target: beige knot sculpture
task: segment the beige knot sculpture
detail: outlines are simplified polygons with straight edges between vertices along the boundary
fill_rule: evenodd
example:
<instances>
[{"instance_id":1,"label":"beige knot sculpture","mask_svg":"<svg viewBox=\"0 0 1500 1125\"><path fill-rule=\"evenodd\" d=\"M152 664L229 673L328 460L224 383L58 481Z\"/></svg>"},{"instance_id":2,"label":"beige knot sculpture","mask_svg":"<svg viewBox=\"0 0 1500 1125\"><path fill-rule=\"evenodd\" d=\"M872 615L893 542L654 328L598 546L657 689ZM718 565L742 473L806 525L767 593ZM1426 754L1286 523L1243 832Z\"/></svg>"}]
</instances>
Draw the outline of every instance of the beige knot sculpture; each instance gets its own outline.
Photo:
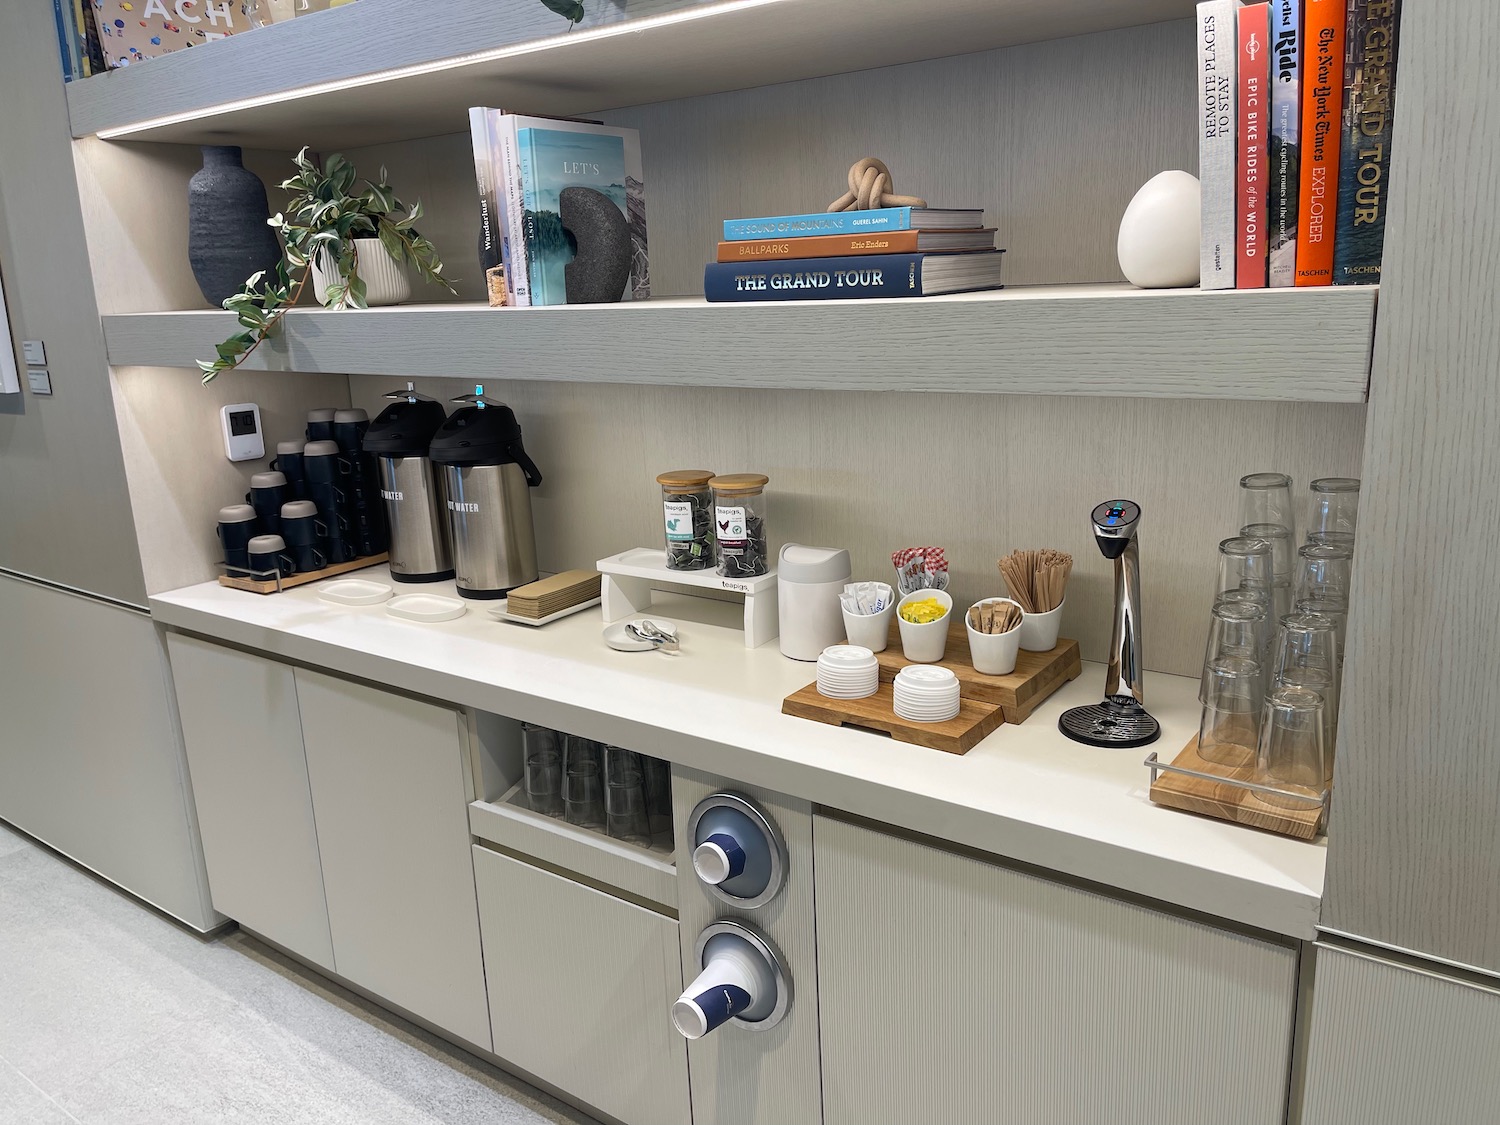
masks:
<instances>
[{"instance_id":1,"label":"beige knot sculpture","mask_svg":"<svg viewBox=\"0 0 1500 1125\"><path fill-rule=\"evenodd\" d=\"M926 201L918 197L894 194L891 174L885 163L877 158L865 158L852 165L848 175L848 191L828 206L827 213L899 206L926 207Z\"/></svg>"}]
</instances>

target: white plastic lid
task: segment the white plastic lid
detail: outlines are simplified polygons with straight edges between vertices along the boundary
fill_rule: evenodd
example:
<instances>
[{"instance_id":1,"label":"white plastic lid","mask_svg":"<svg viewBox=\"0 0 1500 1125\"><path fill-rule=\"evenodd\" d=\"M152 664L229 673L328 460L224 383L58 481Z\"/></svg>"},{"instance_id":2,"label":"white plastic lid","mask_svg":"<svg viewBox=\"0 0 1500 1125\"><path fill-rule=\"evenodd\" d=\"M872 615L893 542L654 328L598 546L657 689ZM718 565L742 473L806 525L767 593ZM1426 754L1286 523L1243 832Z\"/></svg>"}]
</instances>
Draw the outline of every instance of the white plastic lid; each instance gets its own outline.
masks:
<instances>
[{"instance_id":1,"label":"white plastic lid","mask_svg":"<svg viewBox=\"0 0 1500 1125\"><path fill-rule=\"evenodd\" d=\"M718 885L726 881L730 876L730 862L727 852L719 845L712 841L705 841L695 848L692 858L694 871L703 882L712 885Z\"/></svg>"},{"instance_id":2,"label":"white plastic lid","mask_svg":"<svg viewBox=\"0 0 1500 1125\"><path fill-rule=\"evenodd\" d=\"M675 1027L686 1039L695 1040L700 1038L708 1032L706 1015L695 1001L684 996L673 1003L671 1017Z\"/></svg>"},{"instance_id":3,"label":"white plastic lid","mask_svg":"<svg viewBox=\"0 0 1500 1125\"><path fill-rule=\"evenodd\" d=\"M250 481L251 489L260 488L285 487L288 483L284 474L278 471L269 471L252 474Z\"/></svg>"},{"instance_id":4,"label":"white plastic lid","mask_svg":"<svg viewBox=\"0 0 1500 1125\"><path fill-rule=\"evenodd\" d=\"M814 547L797 544L786 544L781 550L778 563L778 577L784 582L807 584L848 581L852 573L849 552L844 549Z\"/></svg>"}]
</instances>

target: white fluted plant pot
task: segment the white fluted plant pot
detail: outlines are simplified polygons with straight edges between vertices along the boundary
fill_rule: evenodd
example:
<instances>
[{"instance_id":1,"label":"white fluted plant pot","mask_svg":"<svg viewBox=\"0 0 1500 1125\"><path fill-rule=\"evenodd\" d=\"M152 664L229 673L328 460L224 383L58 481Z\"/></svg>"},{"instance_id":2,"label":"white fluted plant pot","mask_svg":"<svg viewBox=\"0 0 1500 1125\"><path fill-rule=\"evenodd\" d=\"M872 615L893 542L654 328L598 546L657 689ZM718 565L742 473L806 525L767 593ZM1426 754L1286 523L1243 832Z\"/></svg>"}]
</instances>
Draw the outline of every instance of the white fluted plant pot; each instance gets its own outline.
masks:
<instances>
[{"instance_id":1,"label":"white fluted plant pot","mask_svg":"<svg viewBox=\"0 0 1500 1125\"><path fill-rule=\"evenodd\" d=\"M366 304L371 307L398 304L410 299L412 291L410 281L403 266L394 260L377 237L353 239L358 259L357 272L366 285ZM327 270L323 266L324 254L314 255L312 266L312 279L315 299L321 304L325 304L328 287L340 280L333 262L329 262Z\"/></svg>"}]
</instances>

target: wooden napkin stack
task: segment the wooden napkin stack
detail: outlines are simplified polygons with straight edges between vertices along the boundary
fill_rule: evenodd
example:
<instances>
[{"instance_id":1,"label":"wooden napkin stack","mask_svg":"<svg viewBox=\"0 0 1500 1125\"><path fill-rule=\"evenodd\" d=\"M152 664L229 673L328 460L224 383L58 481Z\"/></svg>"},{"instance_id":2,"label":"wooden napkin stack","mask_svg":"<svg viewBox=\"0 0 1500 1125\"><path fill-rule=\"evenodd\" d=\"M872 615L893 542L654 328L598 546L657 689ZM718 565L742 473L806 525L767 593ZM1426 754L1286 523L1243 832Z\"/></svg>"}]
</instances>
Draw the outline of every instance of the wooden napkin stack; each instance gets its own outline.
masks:
<instances>
[{"instance_id":1,"label":"wooden napkin stack","mask_svg":"<svg viewBox=\"0 0 1500 1125\"><path fill-rule=\"evenodd\" d=\"M507 612L513 616L538 620L601 596L601 574L593 570L571 570L514 589L508 594Z\"/></svg>"}]
</instances>

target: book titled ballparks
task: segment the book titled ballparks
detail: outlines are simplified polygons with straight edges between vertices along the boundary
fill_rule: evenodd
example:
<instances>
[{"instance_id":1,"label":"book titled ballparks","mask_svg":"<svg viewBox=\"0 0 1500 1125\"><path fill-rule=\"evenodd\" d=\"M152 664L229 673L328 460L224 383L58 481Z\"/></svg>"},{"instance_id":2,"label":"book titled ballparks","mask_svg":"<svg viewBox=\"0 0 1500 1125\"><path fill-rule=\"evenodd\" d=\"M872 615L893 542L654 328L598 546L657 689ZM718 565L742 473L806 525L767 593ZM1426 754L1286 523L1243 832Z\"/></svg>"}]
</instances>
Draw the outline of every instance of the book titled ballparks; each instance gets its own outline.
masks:
<instances>
[{"instance_id":1,"label":"book titled ballparks","mask_svg":"<svg viewBox=\"0 0 1500 1125\"><path fill-rule=\"evenodd\" d=\"M944 209L901 207L724 220L723 239L727 241L860 234L918 229L935 230L971 229L983 226L983 209Z\"/></svg>"},{"instance_id":2,"label":"book titled ballparks","mask_svg":"<svg viewBox=\"0 0 1500 1125\"><path fill-rule=\"evenodd\" d=\"M1237 64L1236 13L1241 0L1205 0L1197 6L1200 129L1201 235L1200 281L1203 289L1225 289L1235 287L1236 259L1237 153Z\"/></svg>"},{"instance_id":3,"label":"book titled ballparks","mask_svg":"<svg viewBox=\"0 0 1500 1125\"><path fill-rule=\"evenodd\" d=\"M818 300L925 296L1001 287L1000 274L1003 250L958 254L898 254L776 261L709 263L705 268L705 299L711 302Z\"/></svg>"},{"instance_id":4,"label":"book titled ballparks","mask_svg":"<svg viewBox=\"0 0 1500 1125\"><path fill-rule=\"evenodd\" d=\"M1401 0L1350 0L1347 13L1339 195L1332 280L1336 284L1372 284L1380 281L1388 191L1397 61L1397 42Z\"/></svg>"},{"instance_id":5,"label":"book titled ballparks","mask_svg":"<svg viewBox=\"0 0 1500 1125\"><path fill-rule=\"evenodd\" d=\"M1300 16L1301 0L1271 0L1270 17L1271 43L1270 77L1271 81L1271 108L1269 138L1270 173L1268 198L1269 228L1268 252L1269 284L1272 288L1294 286L1297 243L1297 211L1299 200L1299 150L1301 55Z\"/></svg>"},{"instance_id":6,"label":"book titled ballparks","mask_svg":"<svg viewBox=\"0 0 1500 1125\"><path fill-rule=\"evenodd\" d=\"M968 252L994 249L995 227L971 230L943 231L921 230L899 231L875 234L822 236L809 238L721 241L717 249L717 260L721 262L832 257L923 252Z\"/></svg>"}]
</instances>

